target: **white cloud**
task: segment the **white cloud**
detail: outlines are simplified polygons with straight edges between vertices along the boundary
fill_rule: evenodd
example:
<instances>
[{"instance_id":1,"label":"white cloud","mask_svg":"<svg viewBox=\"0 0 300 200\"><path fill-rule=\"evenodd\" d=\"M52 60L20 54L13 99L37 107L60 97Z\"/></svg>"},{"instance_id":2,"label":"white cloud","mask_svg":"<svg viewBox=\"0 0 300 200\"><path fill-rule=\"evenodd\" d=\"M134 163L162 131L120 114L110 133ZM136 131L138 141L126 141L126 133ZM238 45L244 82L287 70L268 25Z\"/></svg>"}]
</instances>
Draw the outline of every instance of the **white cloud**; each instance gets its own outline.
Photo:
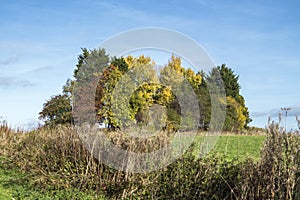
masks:
<instances>
[{"instance_id":1,"label":"white cloud","mask_svg":"<svg viewBox=\"0 0 300 200\"><path fill-rule=\"evenodd\" d=\"M0 88L6 89L12 87L31 87L35 85L34 83L28 80L22 79L15 77L4 76L0 76Z\"/></svg>"},{"instance_id":2,"label":"white cloud","mask_svg":"<svg viewBox=\"0 0 300 200\"><path fill-rule=\"evenodd\" d=\"M285 115L285 111L280 108L275 108L268 111L255 112L251 113L251 117L264 117L262 116L278 117L280 112L281 113L284 115ZM290 108L287 113L289 117L290 116L294 117L296 116L300 116L300 104L296 104L298 105L288 106L285 108ZM282 108L284 108L283 106Z\"/></svg>"},{"instance_id":3,"label":"white cloud","mask_svg":"<svg viewBox=\"0 0 300 200\"><path fill-rule=\"evenodd\" d=\"M52 69L54 68L51 66L41 66L43 67L39 67L33 68L31 69L26 71L26 73L37 73L51 70Z\"/></svg>"},{"instance_id":4,"label":"white cloud","mask_svg":"<svg viewBox=\"0 0 300 200\"><path fill-rule=\"evenodd\" d=\"M12 56L7 58L1 59L0 60L0 65L8 65L16 62L18 59L16 56Z\"/></svg>"}]
</instances>

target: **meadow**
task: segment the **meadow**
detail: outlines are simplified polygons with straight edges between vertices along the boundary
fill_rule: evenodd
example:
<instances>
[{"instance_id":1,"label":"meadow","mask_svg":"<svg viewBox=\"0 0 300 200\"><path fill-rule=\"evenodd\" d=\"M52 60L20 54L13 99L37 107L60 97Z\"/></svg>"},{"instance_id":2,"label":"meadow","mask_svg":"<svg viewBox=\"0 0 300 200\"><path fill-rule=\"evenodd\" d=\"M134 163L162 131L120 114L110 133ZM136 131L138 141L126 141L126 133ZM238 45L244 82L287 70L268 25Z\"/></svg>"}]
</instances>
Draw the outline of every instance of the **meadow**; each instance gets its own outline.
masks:
<instances>
[{"instance_id":1,"label":"meadow","mask_svg":"<svg viewBox=\"0 0 300 200\"><path fill-rule=\"evenodd\" d=\"M220 136L213 151L208 155L195 160L193 148L198 148L194 146L180 158L168 166L158 171L141 174L127 174L108 167L100 163L90 155L83 145L72 127L59 126L51 129L42 128L38 130L26 133L15 131L2 124L0 128L0 145L1 149L0 172L0 199L129 199L300 199L299 177L300 171L299 149L300 145L299 138L295 133L282 133L276 124L271 127L269 133L263 134L225 134ZM200 135L196 140L203 140Z\"/></svg>"},{"instance_id":2,"label":"meadow","mask_svg":"<svg viewBox=\"0 0 300 200\"><path fill-rule=\"evenodd\" d=\"M260 152L266 138L266 135L237 135L231 134L233 135L221 135L219 138L214 150L213 150L212 154L224 155L227 161L232 161L233 159L237 159L241 161L246 159L251 158L257 161L260 157Z\"/></svg>"}]
</instances>

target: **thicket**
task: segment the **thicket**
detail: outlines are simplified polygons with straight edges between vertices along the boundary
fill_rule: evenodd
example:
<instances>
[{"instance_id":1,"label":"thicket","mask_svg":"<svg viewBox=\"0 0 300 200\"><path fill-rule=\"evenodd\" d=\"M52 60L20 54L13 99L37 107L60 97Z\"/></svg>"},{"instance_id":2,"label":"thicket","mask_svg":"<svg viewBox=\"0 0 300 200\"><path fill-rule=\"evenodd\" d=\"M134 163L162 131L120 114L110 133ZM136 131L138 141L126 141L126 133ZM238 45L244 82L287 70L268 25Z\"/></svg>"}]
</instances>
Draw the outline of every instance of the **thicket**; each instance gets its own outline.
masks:
<instances>
[{"instance_id":1,"label":"thicket","mask_svg":"<svg viewBox=\"0 0 300 200\"><path fill-rule=\"evenodd\" d=\"M74 188L80 191L92 191L99 195L104 195L109 199L300 199L300 157L299 153L300 145L299 135L291 132L285 133L275 124L270 125L266 140L261 152L261 157L257 162L251 159L227 161L223 156L210 155L196 160L191 150L170 165L158 171L142 174L128 174L113 169L98 162L85 148L75 131L73 127L59 126L54 129L44 128L27 133L17 132L2 124L0 128L1 150L2 166L8 169L21 169L24 173L29 175L24 181L36 190L45 191L53 191ZM121 144L122 140L117 138L113 139Z\"/></svg>"}]
</instances>

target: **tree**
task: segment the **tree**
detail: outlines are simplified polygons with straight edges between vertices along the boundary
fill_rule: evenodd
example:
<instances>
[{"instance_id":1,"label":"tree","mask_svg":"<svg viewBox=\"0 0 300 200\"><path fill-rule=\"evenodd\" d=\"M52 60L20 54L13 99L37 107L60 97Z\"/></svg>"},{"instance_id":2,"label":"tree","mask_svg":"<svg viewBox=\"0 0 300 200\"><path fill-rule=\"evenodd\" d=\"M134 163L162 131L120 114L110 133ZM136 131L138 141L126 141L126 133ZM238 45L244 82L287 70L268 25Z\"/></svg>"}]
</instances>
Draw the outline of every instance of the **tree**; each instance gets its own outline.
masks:
<instances>
[{"instance_id":1,"label":"tree","mask_svg":"<svg viewBox=\"0 0 300 200\"><path fill-rule=\"evenodd\" d=\"M199 123L199 128L203 130L208 130L210 122L211 116L211 102L210 95L207 84L205 79L204 77L201 83L198 87L196 91L198 97L199 103L200 116ZM203 77L207 76L202 72L199 72L199 74Z\"/></svg>"},{"instance_id":2,"label":"tree","mask_svg":"<svg viewBox=\"0 0 300 200\"><path fill-rule=\"evenodd\" d=\"M150 58L142 55L136 58L129 56L125 58L114 58L110 65L104 70L99 78L96 95L96 105L99 120L105 120L111 128L130 126L128 125L135 120L138 122L145 121L143 117L153 102L151 101L152 97L151 91L155 91L156 86L152 84L146 84L150 82L155 83L155 75L154 64Z\"/></svg>"},{"instance_id":3,"label":"tree","mask_svg":"<svg viewBox=\"0 0 300 200\"><path fill-rule=\"evenodd\" d=\"M105 120L111 128L121 127L125 128L132 123L138 124L142 126L147 125L149 121L149 114L152 107L157 104L166 111L166 117L162 116L160 117L163 119L167 118L167 124L169 128L179 127L181 120L180 116L181 112L178 100L172 90L176 90L183 93L186 88L182 87L182 83L185 77L190 84L192 89L196 90L202 82L202 77L200 74L196 74L190 69L186 69L181 66L181 59L173 55L168 64L157 74L154 61L152 61L150 57L141 56L137 57L130 56L123 58L114 58L110 65L103 71L99 79L96 95L96 105L99 120ZM130 96L130 99L128 103L128 96Z\"/></svg>"},{"instance_id":4,"label":"tree","mask_svg":"<svg viewBox=\"0 0 300 200\"><path fill-rule=\"evenodd\" d=\"M71 124L73 123L72 112L71 101L70 97L66 94L58 95L56 95L51 97L46 103L44 103L42 111L39 114L39 119L44 120L46 126L52 126L60 124Z\"/></svg>"},{"instance_id":5,"label":"tree","mask_svg":"<svg viewBox=\"0 0 300 200\"><path fill-rule=\"evenodd\" d=\"M224 65L213 68L207 76L204 72L195 72L189 68L184 68L180 58L173 55L167 64L157 73L155 66L155 62L149 57L142 56L136 57L131 56L116 58L118 57L109 58L104 49L98 49L88 50L82 47L82 53L78 57L78 62L74 71L74 79L67 81L63 88L63 93L52 97L44 105L39 118L45 120L46 125L52 125L78 122L78 118L82 122L105 122L112 128L126 128L132 124L147 125L153 112L164 121L164 128L168 130L177 130L183 124L188 127L195 124L200 128L207 130L210 124L212 107L212 101L219 101L222 105L226 107L226 117L224 127L227 130L246 128L251 121L248 109L245 105L244 97L240 93L240 86L238 82L239 76L235 74L233 70ZM196 95L199 105L195 106L195 102L191 103L191 94ZM159 116L152 108L163 110L163 116ZM222 98L217 95L220 92L226 92L226 98ZM75 110L74 120L72 117L72 110ZM221 86L224 86L224 91L220 91ZM196 122L194 120L196 115L199 116ZM212 95L218 98L211 99ZM199 108L199 113L194 113ZM75 105L71 104L76 101Z\"/></svg>"},{"instance_id":6,"label":"tree","mask_svg":"<svg viewBox=\"0 0 300 200\"><path fill-rule=\"evenodd\" d=\"M73 108L72 101L77 101L76 113L84 113L80 118L84 117L88 113L95 113L95 101L90 99L85 99L91 93L97 84L98 77L98 73L100 73L103 66L106 66L109 60L108 56L106 54L104 49L100 49L88 50L86 48L82 48L82 53L78 57L78 62L74 71L73 77L76 79L72 80L68 79L66 83L63 87L63 93L58 95L53 96L43 105L43 109L39 114L39 119L44 120L46 126L52 125L63 124L74 124L74 119L72 114ZM90 118L80 119L83 120L90 120ZM76 88L76 94L75 96L74 88Z\"/></svg>"},{"instance_id":7,"label":"tree","mask_svg":"<svg viewBox=\"0 0 300 200\"><path fill-rule=\"evenodd\" d=\"M74 72L74 87L75 91L73 97L74 103L73 107L74 121L79 124L89 122L87 123L93 124L97 122L96 116L97 108L95 104L96 98L97 100L97 95L95 95L97 91L98 80L101 75L103 70L106 69L109 64L109 58L104 49L94 49L92 50L82 49L83 53L78 56L78 63Z\"/></svg>"},{"instance_id":8,"label":"tree","mask_svg":"<svg viewBox=\"0 0 300 200\"><path fill-rule=\"evenodd\" d=\"M195 113L196 109L200 108L198 104L197 98L198 98L197 92L199 88L202 83L203 78L201 73L195 73L192 69L188 68L187 69L182 66L181 58L173 55L169 61L168 64L163 67L160 72L160 82L165 85L169 86L170 95L169 100L166 104L167 110L167 122L168 128L166 129L177 130L180 126L184 129L189 129L193 126L198 128L200 121L199 115L202 113ZM193 121L196 119L198 120L199 117L199 121ZM194 99L197 102L193 102Z\"/></svg>"},{"instance_id":9,"label":"tree","mask_svg":"<svg viewBox=\"0 0 300 200\"><path fill-rule=\"evenodd\" d=\"M238 82L239 76L235 74L233 70L225 66L227 65L223 64L220 66L222 67L218 66L217 68L222 78L223 82L225 88L226 96L230 96L236 99L236 101L239 97L240 89L241 87Z\"/></svg>"},{"instance_id":10,"label":"tree","mask_svg":"<svg viewBox=\"0 0 300 200\"><path fill-rule=\"evenodd\" d=\"M248 129L249 127L249 123L253 120L250 117L249 110L247 106L246 108L245 101L245 100L243 96L241 95L239 95L238 98L237 102L239 102L242 108L242 113L245 117L245 122L243 128L244 128Z\"/></svg>"},{"instance_id":11,"label":"tree","mask_svg":"<svg viewBox=\"0 0 300 200\"><path fill-rule=\"evenodd\" d=\"M239 130L243 128L247 128L249 123L252 121L249 114L248 108L246 107L244 98L240 93L240 89L241 87L238 82L239 76L235 74L233 70L229 68L224 64L221 67L219 66L216 68L219 72L222 78L227 98L226 97L227 103L226 111L225 128L226 130L230 130L232 129Z\"/></svg>"},{"instance_id":12,"label":"tree","mask_svg":"<svg viewBox=\"0 0 300 200\"><path fill-rule=\"evenodd\" d=\"M114 128L119 127L122 125L118 122L116 114L116 112L113 112L112 106L113 104L113 92L116 85L124 73L128 70L128 66L124 59L122 58L118 59L114 58L110 65L103 70L101 74L98 78L98 83L96 91L95 105L96 109L97 117L98 121L103 121L108 124L109 127ZM128 113L126 114L123 112L119 112L118 114L127 115L128 117ZM121 96L117 97L121 99ZM121 71L119 68L120 65Z\"/></svg>"},{"instance_id":13,"label":"tree","mask_svg":"<svg viewBox=\"0 0 300 200\"><path fill-rule=\"evenodd\" d=\"M39 114L39 119L44 121L46 126L52 126L60 124L74 124L74 122L72 114L72 109L71 102L74 84L74 81L68 79L63 87L63 91L62 94L60 94L53 96L47 101L43 104L43 108L41 112Z\"/></svg>"},{"instance_id":14,"label":"tree","mask_svg":"<svg viewBox=\"0 0 300 200\"><path fill-rule=\"evenodd\" d=\"M239 103L232 97L231 96L227 96L226 99L226 116L224 125L224 129L227 130L240 130L244 128L245 126L247 117L244 114L244 109L246 108Z\"/></svg>"}]
</instances>

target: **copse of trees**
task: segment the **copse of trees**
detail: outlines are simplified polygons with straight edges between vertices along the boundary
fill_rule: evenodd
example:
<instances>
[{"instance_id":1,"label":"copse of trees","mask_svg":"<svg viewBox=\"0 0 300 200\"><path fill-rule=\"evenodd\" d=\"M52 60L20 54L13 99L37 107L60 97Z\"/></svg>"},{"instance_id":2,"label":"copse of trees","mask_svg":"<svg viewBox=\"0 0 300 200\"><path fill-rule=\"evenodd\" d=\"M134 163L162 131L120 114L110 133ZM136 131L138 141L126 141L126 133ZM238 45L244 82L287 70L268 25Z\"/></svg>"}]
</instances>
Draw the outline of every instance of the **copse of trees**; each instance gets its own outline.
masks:
<instances>
[{"instance_id":1,"label":"copse of trees","mask_svg":"<svg viewBox=\"0 0 300 200\"><path fill-rule=\"evenodd\" d=\"M229 68L224 64L215 68L208 74L201 72L196 72L189 68L183 66L180 58L173 55L167 64L157 71L155 62L149 57L142 56L136 57L130 56L118 58L109 58L104 49L100 49L88 50L83 47L82 52L78 57L78 62L74 71L74 80L68 80L64 86L62 94L51 97L44 105L43 109L40 113L40 119L44 120L46 125L67 124L65 123L73 124L74 120L72 117L72 95L74 95L74 84L78 87L75 89L83 92L95 92L95 99L93 103L94 107L92 111L96 113L97 121L106 123L109 127L114 128L118 127L125 128L134 123L141 126L148 125L151 108L156 105L164 110L163 115L158 118L164 129L173 131L179 128L181 121L181 110L177 96L173 93L174 88L182 83L183 79L187 80L197 97L199 102L200 117L199 120L199 128L205 130L209 129L210 118L211 114L211 103L210 94L208 88L208 81L215 81L214 77L216 73L220 74L222 78L224 86L226 94L226 99L219 99L220 103L226 104L226 116L223 128L226 130L240 130L246 128L251 121L248 109L245 105L244 97L240 93L239 76L235 74L233 70ZM92 79L98 86L87 91L85 90L90 87L81 88L80 85L89 83ZM87 109L85 104L79 105L82 110ZM119 104L116 107L116 102L128 102L128 104ZM157 83L162 83L167 82L168 86ZM129 100L127 92L131 92ZM86 64L90 67L81 68Z\"/></svg>"}]
</instances>

